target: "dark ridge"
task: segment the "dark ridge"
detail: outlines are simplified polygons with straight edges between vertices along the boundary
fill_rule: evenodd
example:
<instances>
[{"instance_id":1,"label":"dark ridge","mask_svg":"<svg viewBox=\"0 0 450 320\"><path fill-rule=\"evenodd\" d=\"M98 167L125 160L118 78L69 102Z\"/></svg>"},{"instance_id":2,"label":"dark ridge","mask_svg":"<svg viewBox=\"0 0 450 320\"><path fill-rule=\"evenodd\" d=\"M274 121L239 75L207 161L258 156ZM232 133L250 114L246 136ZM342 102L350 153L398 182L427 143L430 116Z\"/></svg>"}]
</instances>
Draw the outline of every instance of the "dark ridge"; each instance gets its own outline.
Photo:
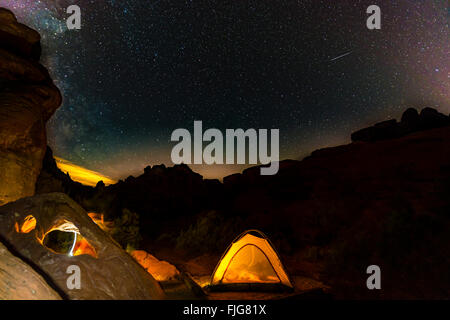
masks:
<instances>
[{"instance_id":1,"label":"dark ridge","mask_svg":"<svg viewBox=\"0 0 450 320\"><path fill-rule=\"evenodd\" d=\"M403 114L399 123L394 119L380 122L370 127L361 129L351 134L351 140L354 142L360 141L367 142L371 142L388 139L398 138L411 133L442 127L450 125L450 117L440 113L435 109L427 107L422 110L419 115L417 110L413 108L407 109Z\"/></svg>"}]
</instances>

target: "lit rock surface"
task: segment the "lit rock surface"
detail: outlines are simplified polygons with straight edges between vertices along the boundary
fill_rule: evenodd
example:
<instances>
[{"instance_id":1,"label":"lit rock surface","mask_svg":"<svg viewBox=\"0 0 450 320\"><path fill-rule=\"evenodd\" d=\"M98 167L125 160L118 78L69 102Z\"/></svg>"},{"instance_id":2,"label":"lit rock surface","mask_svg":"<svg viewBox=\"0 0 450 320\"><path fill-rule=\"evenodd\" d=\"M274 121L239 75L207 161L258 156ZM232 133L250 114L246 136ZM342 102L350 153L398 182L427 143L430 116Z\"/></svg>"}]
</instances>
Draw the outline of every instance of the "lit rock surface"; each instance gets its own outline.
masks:
<instances>
[{"instance_id":1,"label":"lit rock surface","mask_svg":"<svg viewBox=\"0 0 450 320\"><path fill-rule=\"evenodd\" d=\"M10 11L0 8L0 205L34 194L36 180L40 172L46 148L46 137L45 124L61 103L62 98L59 91L53 83L46 69L38 62L40 55L40 37L37 32L17 22L15 17Z\"/></svg>"},{"instance_id":2,"label":"lit rock surface","mask_svg":"<svg viewBox=\"0 0 450 320\"><path fill-rule=\"evenodd\" d=\"M8 251L7 248L0 243L0 300L60 300L61 298L47 283L41 275L34 271L31 267Z\"/></svg>"},{"instance_id":3,"label":"lit rock surface","mask_svg":"<svg viewBox=\"0 0 450 320\"><path fill-rule=\"evenodd\" d=\"M161 261L145 251L141 250L134 250L131 254L134 259L149 273L158 281L166 281L175 279L180 274L176 267L169 263L165 261Z\"/></svg>"},{"instance_id":4,"label":"lit rock surface","mask_svg":"<svg viewBox=\"0 0 450 320\"><path fill-rule=\"evenodd\" d=\"M73 299L87 299L91 300L104 299L130 299L134 300L149 299L161 299L165 297L163 292L157 281L148 273L124 250L93 222L86 212L76 203L64 194L54 193L25 198L19 200L0 207L0 237L6 240L12 249L26 260L31 262L45 274L53 285L63 292L64 298ZM43 235L62 223L73 226L95 251L95 256L91 255L86 251L79 255L59 254L51 250L42 244ZM66 269L72 265L80 267L81 289L68 289L67 282L69 275ZM19 228L30 214L36 219L35 229L27 228L27 233L18 232L24 228Z\"/></svg>"}]
</instances>

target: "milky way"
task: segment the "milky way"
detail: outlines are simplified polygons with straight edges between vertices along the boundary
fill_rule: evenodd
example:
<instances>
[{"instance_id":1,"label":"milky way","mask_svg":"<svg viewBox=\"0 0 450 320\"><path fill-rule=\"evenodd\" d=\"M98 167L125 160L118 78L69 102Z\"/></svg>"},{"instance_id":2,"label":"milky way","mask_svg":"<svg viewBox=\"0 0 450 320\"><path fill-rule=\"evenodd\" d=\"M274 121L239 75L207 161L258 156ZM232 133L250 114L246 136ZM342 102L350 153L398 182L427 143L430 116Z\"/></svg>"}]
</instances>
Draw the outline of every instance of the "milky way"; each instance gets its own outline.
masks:
<instances>
[{"instance_id":1,"label":"milky way","mask_svg":"<svg viewBox=\"0 0 450 320\"><path fill-rule=\"evenodd\" d=\"M364 126L390 118L398 118L407 107L435 107L446 114L450 112L449 38L447 1L378 1L382 14L382 30L367 30L366 25L366 9L374 1L275 1L271 0L237 1L146 1L106 0L101 1L1 0L0 5L11 9L20 21L38 30L42 36L43 52L42 63L48 67L64 97L64 103L48 124L49 143L57 156L93 170L99 171L116 179L139 173L146 165L162 163L170 166L170 133L177 128L192 128L193 120L202 120L205 127L228 128L280 128L281 158L301 158L316 148L349 142L350 133ZM65 8L74 3L80 6L82 13L82 28L78 31L67 31ZM243 168L234 166L200 167L194 168L207 177L219 177Z\"/></svg>"}]
</instances>

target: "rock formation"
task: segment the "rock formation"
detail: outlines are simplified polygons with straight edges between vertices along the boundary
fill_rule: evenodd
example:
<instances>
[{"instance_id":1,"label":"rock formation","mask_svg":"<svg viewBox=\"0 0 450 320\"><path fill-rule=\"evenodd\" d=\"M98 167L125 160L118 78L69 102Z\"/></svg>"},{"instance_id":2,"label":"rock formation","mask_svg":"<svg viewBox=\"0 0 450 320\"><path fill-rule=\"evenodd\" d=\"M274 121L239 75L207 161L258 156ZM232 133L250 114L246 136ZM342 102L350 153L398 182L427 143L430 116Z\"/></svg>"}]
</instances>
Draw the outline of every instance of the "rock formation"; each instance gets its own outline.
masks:
<instances>
[{"instance_id":1,"label":"rock formation","mask_svg":"<svg viewBox=\"0 0 450 320\"><path fill-rule=\"evenodd\" d=\"M40 56L40 37L37 32L17 22L16 18L10 11L0 8L0 205L34 194L36 180L39 173L47 144L45 126L46 122L59 106L62 99L59 91L53 83L46 69L38 63Z\"/></svg>"},{"instance_id":2,"label":"rock formation","mask_svg":"<svg viewBox=\"0 0 450 320\"><path fill-rule=\"evenodd\" d=\"M393 119L377 123L370 127L364 128L352 133L351 138L353 142L359 141L370 142L401 137L411 133L436 128L438 128L450 125L450 117L443 114L432 108L426 107L419 114L416 109L412 108L407 109L403 114L400 123Z\"/></svg>"},{"instance_id":3,"label":"rock formation","mask_svg":"<svg viewBox=\"0 0 450 320\"><path fill-rule=\"evenodd\" d=\"M65 298L74 299L159 299L164 298L164 294L157 281L114 241L94 223L85 211L65 194L57 193L24 198L0 207L0 235L20 257L22 261L27 261L41 273L46 275L46 280L59 290ZM78 248L67 254L56 251L45 245L45 238L52 230L67 230L60 232L77 233L76 239L82 239L71 248ZM74 265L80 268L80 289L69 288L67 282L70 275L67 273L68 267ZM34 223L24 228L25 221L29 221L28 216L34 218Z\"/></svg>"},{"instance_id":4,"label":"rock formation","mask_svg":"<svg viewBox=\"0 0 450 320\"><path fill-rule=\"evenodd\" d=\"M61 103L62 99L59 91L53 83L48 72L39 62L41 51L39 33L19 23L10 11L0 8L0 299L162 299L164 294L157 281L92 221L84 210L66 195L53 193L29 198L35 193L36 182L41 170L47 144L45 124ZM69 252L58 252L53 245L68 246L60 238L49 244L48 240L53 231L73 238ZM80 271L80 288L68 288L68 266L78 267ZM39 192L46 192L63 189L64 184L59 183ZM55 164L51 169L59 174Z\"/></svg>"},{"instance_id":5,"label":"rock formation","mask_svg":"<svg viewBox=\"0 0 450 320\"><path fill-rule=\"evenodd\" d=\"M81 204L83 199L89 197L93 197L98 189L100 189L102 184L100 183L97 188L86 186L72 180L69 174L66 174L59 169L53 156L53 153L50 147L47 148L43 161L42 169L37 179L35 193L36 195L41 194L57 192L61 192L69 195L72 199Z\"/></svg>"},{"instance_id":6,"label":"rock formation","mask_svg":"<svg viewBox=\"0 0 450 320\"><path fill-rule=\"evenodd\" d=\"M131 252L131 256L158 281L167 281L176 279L180 274L180 273L175 266L165 261L158 260L157 258L143 250L135 250Z\"/></svg>"},{"instance_id":7,"label":"rock formation","mask_svg":"<svg viewBox=\"0 0 450 320\"><path fill-rule=\"evenodd\" d=\"M31 267L15 256L5 247L0 243L0 300L60 300L61 298L46 282L41 275L34 271Z\"/></svg>"}]
</instances>

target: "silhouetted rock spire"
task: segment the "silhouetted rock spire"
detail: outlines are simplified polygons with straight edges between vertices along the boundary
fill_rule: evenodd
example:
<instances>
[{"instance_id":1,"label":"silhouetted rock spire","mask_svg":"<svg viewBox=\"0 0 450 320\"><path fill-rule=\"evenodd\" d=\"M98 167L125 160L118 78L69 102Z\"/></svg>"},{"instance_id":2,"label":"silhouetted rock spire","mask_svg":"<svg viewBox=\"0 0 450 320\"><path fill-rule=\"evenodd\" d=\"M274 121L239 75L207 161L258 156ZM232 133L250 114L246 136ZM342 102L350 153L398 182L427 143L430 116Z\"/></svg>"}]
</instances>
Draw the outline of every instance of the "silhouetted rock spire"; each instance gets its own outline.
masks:
<instances>
[{"instance_id":1,"label":"silhouetted rock spire","mask_svg":"<svg viewBox=\"0 0 450 320\"><path fill-rule=\"evenodd\" d=\"M377 123L370 127L361 129L351 134L351 138L353 142L360 141L370 142L387 139L397 138L413 132L441 127L450 125L450 117L443 114L432 108L426 107L419 114L416 109L412 108L407 109L403 114L401 118L401 122L398 122L394 119Z\"/></svg>"}]
</instances>

